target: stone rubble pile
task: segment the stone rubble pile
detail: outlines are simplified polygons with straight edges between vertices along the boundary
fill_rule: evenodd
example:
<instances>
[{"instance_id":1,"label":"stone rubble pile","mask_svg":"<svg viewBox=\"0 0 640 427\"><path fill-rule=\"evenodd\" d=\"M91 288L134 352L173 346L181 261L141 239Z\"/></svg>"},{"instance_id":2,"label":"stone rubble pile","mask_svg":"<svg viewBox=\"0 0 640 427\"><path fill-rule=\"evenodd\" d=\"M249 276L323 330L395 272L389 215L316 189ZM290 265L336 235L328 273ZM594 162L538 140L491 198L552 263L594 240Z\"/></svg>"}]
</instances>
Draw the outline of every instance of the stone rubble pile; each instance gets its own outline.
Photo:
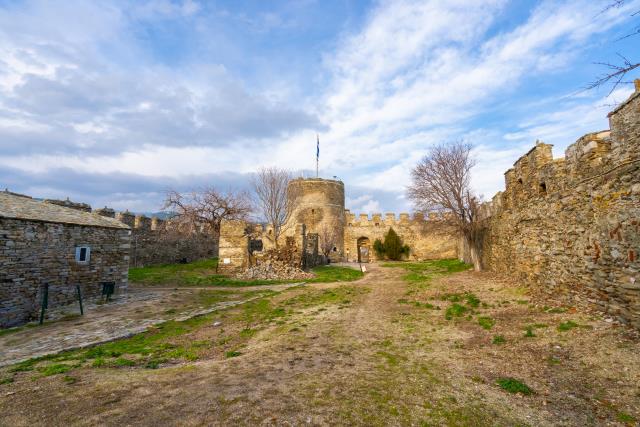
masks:
<instances>
[{"instance_id":1,"label":"stone rubble pile","mask_svg":"<svg viewBox=\"0 0 640 427\"><path fill-rule=\"evenodd\" d=\"M283 248L267 250L255 261L255 265L250 266L248 269L236 276L237 278L247 280L301 280L314 278L314 274L303 271L300 267L300 255L295 246L284 246Z\"/></svg>"},{"instance_id":2,"label":"stone rubble pile","mask_svg":"<svg viewBox=\"0 0 640 427\"><path fill-rule=\"evenodd\" d=\"M302 280L314 278L314 274L306 272L299 268L287 264L280 261L269 261L248 268L247 270L239 274L236 278L248 280Z\"/></svg>"}]
</instances>

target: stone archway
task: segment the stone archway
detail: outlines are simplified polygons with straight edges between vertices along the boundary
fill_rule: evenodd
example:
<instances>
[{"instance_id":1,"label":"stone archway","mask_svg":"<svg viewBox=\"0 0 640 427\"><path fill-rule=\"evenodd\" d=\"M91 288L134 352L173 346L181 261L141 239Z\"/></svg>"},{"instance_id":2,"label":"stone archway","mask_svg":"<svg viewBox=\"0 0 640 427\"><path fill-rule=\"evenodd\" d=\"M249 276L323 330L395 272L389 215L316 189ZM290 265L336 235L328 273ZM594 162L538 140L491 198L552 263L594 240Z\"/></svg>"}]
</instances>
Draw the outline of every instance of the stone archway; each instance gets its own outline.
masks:
<instances>
[{"instance_id":1,"label":"stone archway","mask_svg":"<svg viewBox=\"0 0 640 427\"><path fill-rule=\"evenodd\" d=\"M369 238L365 237L361 237L357 239L357 244L358 262L364 263L368 263L370 260L370 255L371 247Z\"/></svg>"}]
</instances>

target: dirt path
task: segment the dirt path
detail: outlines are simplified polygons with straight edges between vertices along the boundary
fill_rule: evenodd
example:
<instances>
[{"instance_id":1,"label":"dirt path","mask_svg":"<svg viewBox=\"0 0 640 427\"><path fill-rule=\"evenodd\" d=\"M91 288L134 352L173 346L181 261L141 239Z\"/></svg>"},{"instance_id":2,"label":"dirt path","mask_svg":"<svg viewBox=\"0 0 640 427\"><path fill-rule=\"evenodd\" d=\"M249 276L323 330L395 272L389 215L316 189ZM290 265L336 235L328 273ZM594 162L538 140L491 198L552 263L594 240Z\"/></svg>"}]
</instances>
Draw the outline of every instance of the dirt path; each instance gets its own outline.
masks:
<instances>
[{"instance_id":1,"label":"dirt path","mask_svg":"<svg viewBox=\"0 0 640 427\"><path fill-rule=\"evenodd\" d=\"M638 415L640 399L636 388L640 373L639 343L624 336L624 332L603 321L572 312L571 318L588 327L576 328L563 335L551 327L568 315L540 310L528 302L522 290L492 277L465 272L425 283L406 283L404 270L371 266L365 278L352 284L319 284L290 290L273 298L273 305L299 301L285 321L272 321L249 340L238 358L212 357L157 369L81 369L70 385L55 376L0 387L0 424L13 426L38 424L61 425L368 425L625 425ZM474 316L490 316L496 322L490 332L478 326L477 317L446 320L444 313L452 303L441 299L444 294L472 291L480 299ZM358 290L349 297L333 304L299 304L300 299L319 289L329 291L346 286ZM510 394L496 386L496 379L505 375L520 378L535 390L533 395ZM523 338L523 324L537 323L536 338ZM504 345L491 344L497 334L508 340ZM231 313L221 321L232 328Z\"/></svg>"}]
</instances>

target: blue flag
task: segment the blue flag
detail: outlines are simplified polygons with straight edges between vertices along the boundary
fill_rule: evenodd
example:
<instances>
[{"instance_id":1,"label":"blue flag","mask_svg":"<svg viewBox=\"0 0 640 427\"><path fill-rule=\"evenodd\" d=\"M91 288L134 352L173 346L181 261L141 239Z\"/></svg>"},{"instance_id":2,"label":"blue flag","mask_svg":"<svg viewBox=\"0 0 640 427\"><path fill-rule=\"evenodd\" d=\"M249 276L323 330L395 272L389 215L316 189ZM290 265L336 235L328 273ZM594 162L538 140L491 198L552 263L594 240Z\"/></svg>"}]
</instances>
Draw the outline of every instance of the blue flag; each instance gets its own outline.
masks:
<instances>
[{"instance_id":1,"label":"blue flag","mask_svg":"<svg viewBox=\"0 0 640 427\"><path fill-rule=\"evenodd\" d=\"M319 135L317 135L317 161L319 158L319 151L320 153L319 144Z\"/></svg>"}]
</instances>

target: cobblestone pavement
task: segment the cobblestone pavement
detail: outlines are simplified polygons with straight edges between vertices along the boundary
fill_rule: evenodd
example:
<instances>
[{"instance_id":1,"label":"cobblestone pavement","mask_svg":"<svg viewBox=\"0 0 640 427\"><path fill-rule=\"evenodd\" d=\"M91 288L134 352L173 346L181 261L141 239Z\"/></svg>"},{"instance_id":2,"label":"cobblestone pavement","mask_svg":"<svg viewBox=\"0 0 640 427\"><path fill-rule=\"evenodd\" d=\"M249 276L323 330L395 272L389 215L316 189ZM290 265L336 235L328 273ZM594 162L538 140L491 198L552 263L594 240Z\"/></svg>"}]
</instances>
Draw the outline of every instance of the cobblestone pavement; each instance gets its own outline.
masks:
<instances>
[{"instance_id":1,"label":"cobblestone pavement","mask_svg":"<svg viewBox=\"0 0 640 427\"><path fill-rule=\"evenodd\" d=\"M245 288L206 289L211 291L224 290L233 290L238 292L237 298L206 307L189 304L189 297L203 289L198 288L162 289L136 288L106 304L86 303L84 317L74 313L79 311L78 307L70 306L64 311L50 312L48 318L57 320L47 322L42 326L32 323L16 331L0 336L0 367L20 362L35 357L58 353L65 350L81 348L130 336L143 332L152 326L170 320L182 321L189 318L247 302L260 296L244 298L241 293L252 290L282 290L299 284L282 285Z\"/></svg>"}]
</instances>

